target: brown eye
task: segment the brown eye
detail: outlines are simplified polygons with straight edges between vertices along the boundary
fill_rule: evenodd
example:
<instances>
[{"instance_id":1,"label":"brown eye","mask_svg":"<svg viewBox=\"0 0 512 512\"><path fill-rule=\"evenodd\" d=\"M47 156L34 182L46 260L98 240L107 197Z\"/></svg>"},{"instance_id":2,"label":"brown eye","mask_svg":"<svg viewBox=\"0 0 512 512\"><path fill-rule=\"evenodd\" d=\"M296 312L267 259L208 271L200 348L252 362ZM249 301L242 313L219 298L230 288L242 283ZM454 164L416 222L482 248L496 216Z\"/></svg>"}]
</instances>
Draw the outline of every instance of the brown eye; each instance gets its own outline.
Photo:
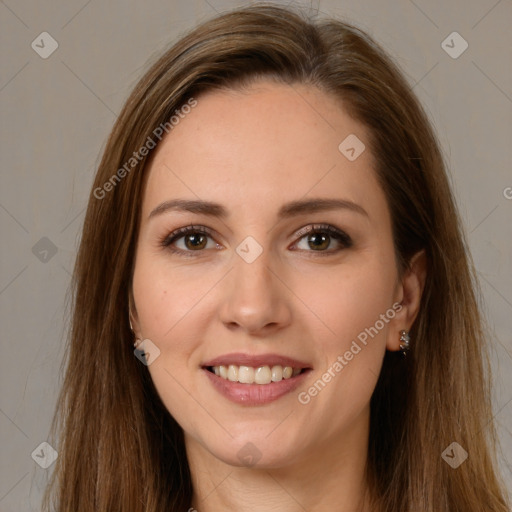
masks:
<instances>
[{"instance_id":1,"label":"brown eye","mask_svg":"<svg viewBox=\"0 0 512 512\"><path fill-rule=\"evenodd\" d=\"M310 248L317 250L318 249L327 249L330 244L330 236L323 233L316 232L307 236L308 240L308 244Z\"/></svg>"},{"instance_id":2,"label":"brown eye","mask_svg":"<svg viewBox=\"0 0 512 512\"><path fill-rule=\"evenodd\" d=\"M201 252L207 248L208 240L211 236L211 232L206 228L202 226L187 226L174 231L161 241L161 245L176 253L180 253L186 256L192 256L191 252ZM182 242L182 247L176 247L176 246L178 242ZM218 245L214 243L214 247L218 247Z\"/></svg>"},{"instance_id":3,"label":"brown eye","mask_svg":"<svg viewBox=\"0 0 512 512\"><path fill-rule=\"evenodd\" d=\"M344 232L330 225L313 225L300 230L297 234L300 238L299 242L296 245L298 249L313 252L332 254L337 252L343 248L350 248L353 244L351 238ZM337 241L338 247L328 251L326 250L330 247L333 240ZM299 245L304 240L306 244L302 246Z\"/></svg>"},{"instance_id":4,"label":"brown eye","mask_svg":"<svg viewBox=\"0 0 512 512\"><path fill-rule=\"evenodd\" d=\"M184 242L186 247L191 250L202 249L206 246L207 237L202 234L193 233L189 234L183 236ZM186 242L190 242L190 246L188 243Z\"/></svg>"}]
</instances>

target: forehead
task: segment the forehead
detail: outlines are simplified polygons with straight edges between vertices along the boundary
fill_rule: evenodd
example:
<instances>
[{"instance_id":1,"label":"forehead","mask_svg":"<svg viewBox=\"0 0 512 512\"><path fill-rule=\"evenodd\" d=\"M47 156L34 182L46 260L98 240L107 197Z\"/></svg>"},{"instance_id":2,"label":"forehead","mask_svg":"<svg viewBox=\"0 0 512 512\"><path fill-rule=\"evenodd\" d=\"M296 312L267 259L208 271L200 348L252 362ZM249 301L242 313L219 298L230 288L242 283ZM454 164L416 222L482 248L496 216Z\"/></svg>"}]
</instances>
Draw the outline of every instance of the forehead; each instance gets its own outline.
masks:
<instances>
[{"instance_id":1,"label":"forehead","mask_svg":"<svg viewBox=\"0 0 512 512\"><path fill-rule=\"evenodd\" d=\"M253 209L277 210L281 204L309 195L317 197L337 197L374 206L378 210L386 207L385 199L376 179L373 158L367 145L367 129L348 115L341 101L311 86L295 84L289 85L260 81L244 91L232 90L211 91L196 97L197 104L189 113L184 115L157 147L149 167L143 209L144 217L160 202L175 198L204 199L230 205L239 211ZM365 148L355 160L349 160L339 147L345 140L365 144Z\"/></svg>"}]
</instances>

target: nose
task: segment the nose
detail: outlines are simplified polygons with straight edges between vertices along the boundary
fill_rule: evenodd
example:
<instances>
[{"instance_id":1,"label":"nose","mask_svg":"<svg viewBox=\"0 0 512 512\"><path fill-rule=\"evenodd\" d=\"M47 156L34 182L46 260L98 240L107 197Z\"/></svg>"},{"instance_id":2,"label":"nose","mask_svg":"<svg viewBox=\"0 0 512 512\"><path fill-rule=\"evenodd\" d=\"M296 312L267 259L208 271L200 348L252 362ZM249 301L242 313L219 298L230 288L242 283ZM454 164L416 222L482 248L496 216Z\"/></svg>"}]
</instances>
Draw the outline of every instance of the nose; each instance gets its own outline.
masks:
<instances>
[{"instance_id":1,"label":"nose","mask_svg":"<svg viewBox=\"0 0 512 512\"><path fill-rule=\"evenodd\" d=\"M235 254L233 268L226 279L220 311L220 319L228 329L243 331L254 336L266 336L287 326L291 323L292 314L290 301L291 293L284 282L283 276L279 275L279 271L269 266L268 252L264 251L255 261L248 263Z\"/></svg>"}]
</instances>

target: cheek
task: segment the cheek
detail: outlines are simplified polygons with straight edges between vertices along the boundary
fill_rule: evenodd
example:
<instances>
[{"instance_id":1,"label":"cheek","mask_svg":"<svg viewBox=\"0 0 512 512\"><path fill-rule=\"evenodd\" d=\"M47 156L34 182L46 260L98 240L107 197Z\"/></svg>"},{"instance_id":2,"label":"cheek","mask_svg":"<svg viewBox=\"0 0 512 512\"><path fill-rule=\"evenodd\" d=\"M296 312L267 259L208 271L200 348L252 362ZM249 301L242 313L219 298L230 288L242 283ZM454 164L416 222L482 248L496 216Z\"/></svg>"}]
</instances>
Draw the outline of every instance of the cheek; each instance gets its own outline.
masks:
<instances>
[{"instance_id":1,"label":"cheek","mask_svg":"<svg viewBox=\"0 0 512 512\"><path fill-rule=\"evenodd\" d=\"M214 286L215 280L211 273L194 271L192 266L177 267L166 263L165 258L156 258L152 255L143 253L138 259L133 278L133 292L139 321L143 335L147 338L162 341L172 339L174 333L180 330L180 324L195 308L200 307L201 298Z\"/></svg>"},{"instance_id":2,"label":"cheek","mask_svg":"<svg viewBox=\"0 0 512 512\"><path fill-rule=\"evenodd\" d=\"M372 252L355 260L339 266L337 270L329 275L317 274L317 279L313 281L314 285L307 286L304 280L301 294L308 297L307 304L323 322L314 319L321 328L316 339L318 350L323 357L316 373L316 379L309 388L303 389L303 403L308 402L317 415L327 409L331 410L333 419L338 418L332 425L349 423L367 406L376 384L384 356L389 326L395 313L392 307L393 294L396 276L393 257L386 258L382 253L376 255Z\"/></svg>"},{"instance_id":3,"label":"cheek","mask_svg":"<svg viewBox=\"0 0 512 512\"><path fill-rule=\"evenodd\" d=\"M201 348L213 313L217 308L211 302L211 292L220 279L214 271L200 270L193 264L178 265L169 263L161 254L157 257L148 250L139 254L133 276L133 291L139 323L143 337L152 341L160 351L158 358L148 367L156 388L168 409L181 417L178 411L187 410L190 402L190 393L195 393L195 380L190 378L197 373L201 360Z\"/></svg>"},{"instance_id":4,"label":"cheek","mask_svg":"<svg viewBox=\"0 0 512 512\"><path fill-rule=\"evenodd\" d=\"M375 253L369 253L365 255L358 254L328 271L316 271L309 274L303 271L297 272L294 288L303 301L304 307L312 313L311 318L315 320L324 335L319 337L323 342L325 351L332 357L333 352L339 352L360 334L374 325L391 308L396 277L392 258L381 257ZM379 332L379 338L384 340L388 323L377 325Z\"/></svg>"},{"instance_id":5,"label":"cheek","mask_svg":"<svg viewBox=\"0 0 512 512\"><path fill-rule=\"evenodd\" d=\"M207 275L204 279L192 280L190 268L179 270L159 261L157 265L153 256L149 252L138 257L133 277L133 293L142 335L153 342L159 349L159 355L147 368L159 396L167 409L187 432L195 432L197 417L205 423L209 419L201 417L201 410L190 397L197 394L194 381L190 377L190 372L196 370L197 361L193 354L201 340L197 313L201 298L214 283Z\"/></svg>"}]
</instances>

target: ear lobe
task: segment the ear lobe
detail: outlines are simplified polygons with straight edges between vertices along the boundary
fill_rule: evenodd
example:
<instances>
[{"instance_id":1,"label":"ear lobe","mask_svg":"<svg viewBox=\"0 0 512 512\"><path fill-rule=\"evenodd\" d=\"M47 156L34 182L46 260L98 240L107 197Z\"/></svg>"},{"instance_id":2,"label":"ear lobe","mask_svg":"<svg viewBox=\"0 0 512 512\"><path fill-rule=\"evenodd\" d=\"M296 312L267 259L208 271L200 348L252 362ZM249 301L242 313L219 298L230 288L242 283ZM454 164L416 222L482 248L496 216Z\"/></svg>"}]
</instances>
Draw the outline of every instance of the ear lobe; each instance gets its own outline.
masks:
<instances>
[{"instance_id":1,"label":"ear lobe","mask_svg":"<svg viewBox=\"0 0 512 512\"><path fill-rule=\"evenodd\" d=\"M402 299L401 303L402 309L396 315L390 328L387 349L392 351L396 351L400 350L400 330L409 331L411 328L420 311L421 301L427 275L427 257L424 249L415 254L411 259L409 266L404 275L400 286ZM414 344L414 339L410 341Z\"/></svg>"}]
</instances>

